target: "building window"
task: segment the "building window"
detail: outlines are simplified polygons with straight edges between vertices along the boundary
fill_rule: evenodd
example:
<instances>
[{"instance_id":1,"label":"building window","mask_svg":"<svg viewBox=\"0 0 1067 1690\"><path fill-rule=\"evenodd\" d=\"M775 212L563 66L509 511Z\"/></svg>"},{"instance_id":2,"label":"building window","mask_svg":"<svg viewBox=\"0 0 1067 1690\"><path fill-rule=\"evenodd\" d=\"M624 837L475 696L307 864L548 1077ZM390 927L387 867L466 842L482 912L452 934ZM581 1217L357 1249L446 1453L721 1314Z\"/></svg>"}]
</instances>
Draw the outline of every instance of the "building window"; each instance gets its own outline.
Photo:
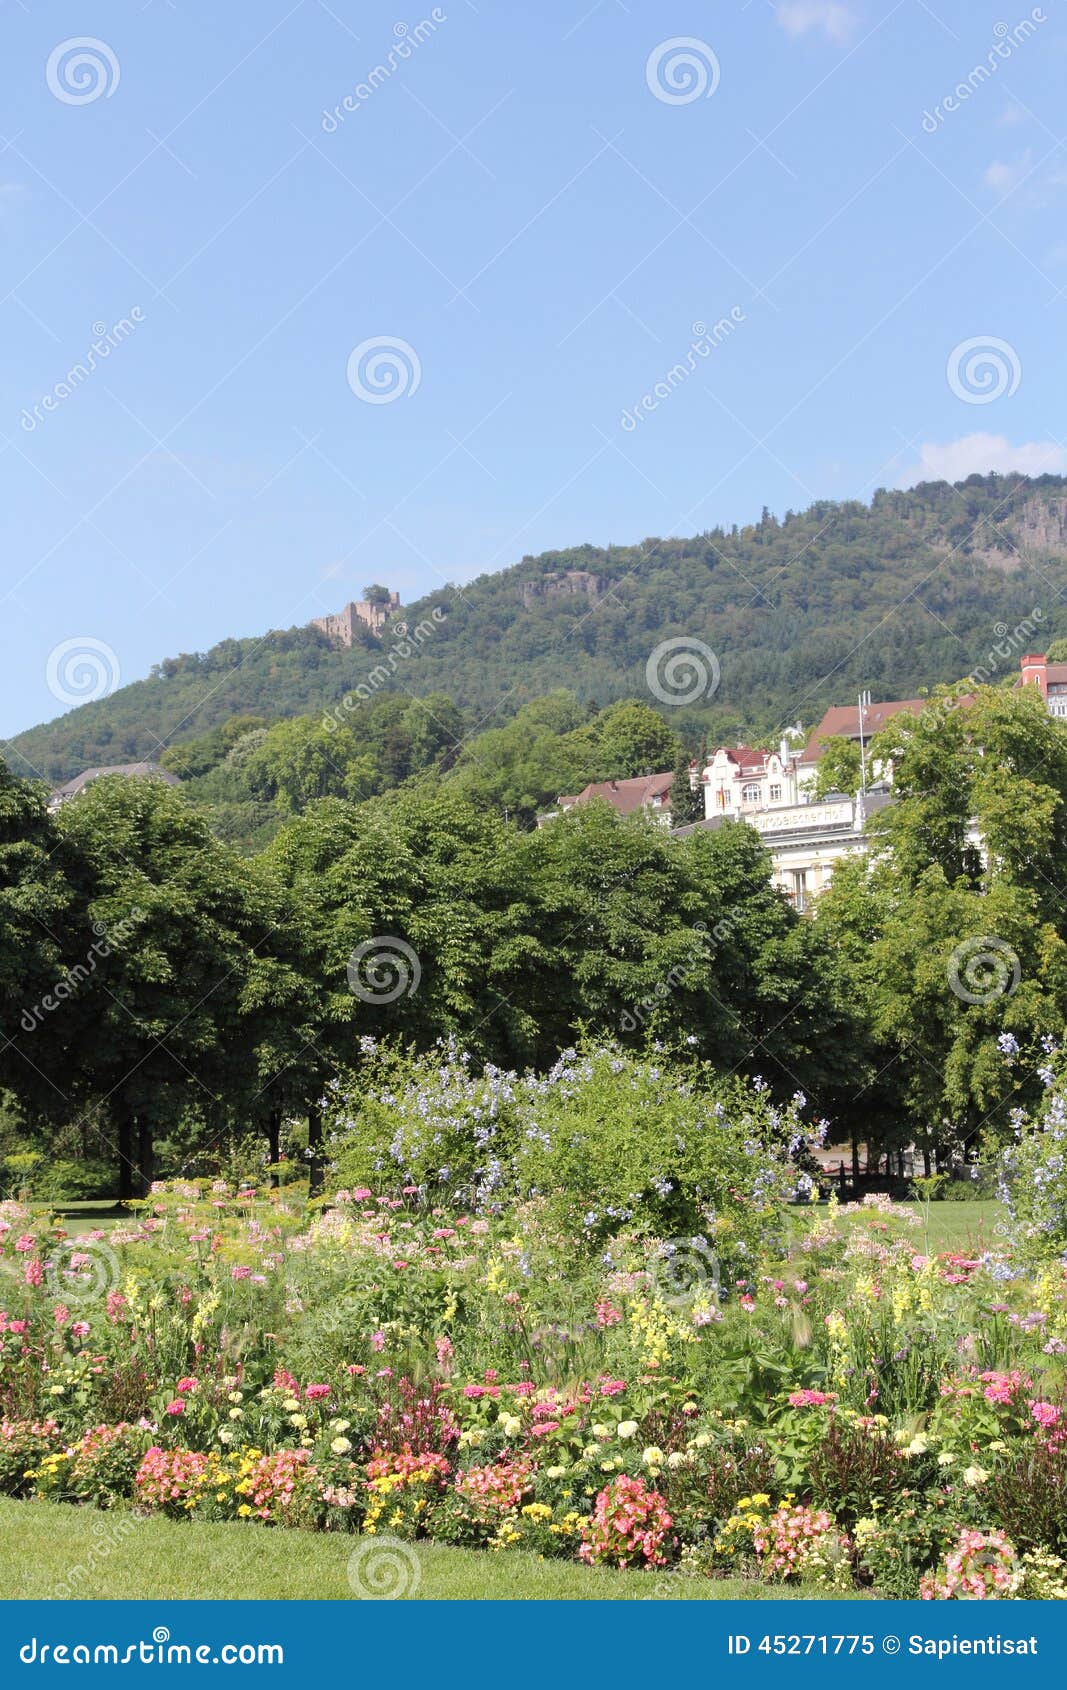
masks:
<instances>
[{"instance_id":1,"label":"building window","mask_svg":"<svg viewBox=\"0 0 1067 1690\"><path fill-rule=\"evenodd\" d=\"M741 795L742 802L758 802L761 795L761 789L759 783L747 783L742 786Z\"/></svg>"},{"instance_id":2,"label":"building window","mask_svg":"<svg viewBox=\"0 0 1067 1690\"><path fill-rule=\"evenodd\" d=\"M769 789L769 799L772 803L781 801L782 795L782 788L780 784L772 784Z\"/></svg>"}]
</instances>

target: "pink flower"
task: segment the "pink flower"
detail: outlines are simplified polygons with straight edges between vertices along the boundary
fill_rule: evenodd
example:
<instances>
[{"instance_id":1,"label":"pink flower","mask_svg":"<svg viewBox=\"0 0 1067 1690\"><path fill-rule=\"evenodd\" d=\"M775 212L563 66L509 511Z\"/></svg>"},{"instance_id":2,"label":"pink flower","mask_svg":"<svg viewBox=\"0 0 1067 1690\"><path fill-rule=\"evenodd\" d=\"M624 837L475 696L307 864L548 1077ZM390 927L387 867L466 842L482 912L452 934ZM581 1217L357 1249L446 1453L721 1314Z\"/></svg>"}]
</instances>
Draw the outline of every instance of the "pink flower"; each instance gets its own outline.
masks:
<instances>
[{"instance_id":1,"label":"pink flower","mask_svg":"<svg viewBox=\"0 0 1067 1690\"><path fill-rule=\"evenodd\" d=\"M192 1376L187 1376L182 1378L177 1382L176 1389L180 1395L186 1395L195 1391L198 1387L199 1382L197 1378Z\"/></svg>"},{"instance_id":2,"label":"pink flower","mask_svg":"<svg viewBox=\"0 0 1067 1690\"><path fill-rule=\"evenodd\" d=\"M1030 1404L1031 1416L1044 1430L1057 1426L1061 1417L1060 1410L1052 1404L1041 1401L1035 1401Z\"/></svg>"},{"instance_id":3,"label":"pink flower","mask_svg":"<svg viewBox=\"0 0 1067 1690\"><path fill-rule=\"evenodd\" d=\"M63 1327L70 1318L70 1310L64 1305L60 1304L55 1306L53 1313L54 1320L56 1327Z\"/></svg>"},{"instance_id":4,"label":"pink flower","mask_svg":"<svg viewBox=\"0 0 1067 1690\"><path fill-rule=\"evenodd\" d=\"M316 1383L307 1385L304 1394L306 1399L311 1400L318 1400L324 1398L328 1398L332 1393L332 1387L324 1383Z\"/></svg>"},{"instance_id":5,"label":"pink flower","mask_svg":"<svg viewBox=\"0 0 1067 1690\"><path fill-rule=\"evenodd\" d=\"M248 1278L251 1273L251 1268L245 1265L239 1264L234 1264L231 1269L231 1276L233 1280L238 1281Z\"/></svg>"},{"instance_id":6,"label":"pink flower","mask_svg":"<svg viewBox=\"0 0 1067 1690\"><path fill-rule=\"evenodd\" d=\"M352 1191L351 1196L354 1201L361 1202L371 1198L372 1194L371 1189L364 1187L358 1187Z\"/></svg>"},{"instance_id":7,"label":"pink flower","mask_svg":"<svg viewBox=\"0 0 1067 1690\"><path fill-rule=\"evenodd\" d=\"M14 1249L20 1253L27 1253L31 1251L35 1248L35 1240L31 1235L23 1234L15 1241Z\"/></svg>"},{"instance_id":8,"label":"pink flower","mask_svg":"<svg viewBox=\"0 0 1067 1690\"><path fill-rule=\"evenodd\" d=\"M164 1412L169 1416L177 1416L184 1413L186 1405L184 1400L180 1398L176 1398L167 1405Z\"/></svg>"},{"instance_id":9,"label":"pink flower","mask_svg":"<svg viewBox=\"0 0 1067 1690\"><path fill-rule=\"evenodd\" d=\"M385 1346L385 1335L383 1331L379 1330L372 1334L370 1340L372 1349L376 1352L383 1350Z\"/></svg>"},{"instance_id":10,"label":"pink flower","mask_svg":"<svg viewBox=\"0 0 1067 1690\"><path fill-rule=\"evenodd\" d=\"M83 1338L89 1335L90 1329L89 1323L81 1320L74 1323L71 1328L72 1335L77 1338Z\"/></svg>"}]
</instances>

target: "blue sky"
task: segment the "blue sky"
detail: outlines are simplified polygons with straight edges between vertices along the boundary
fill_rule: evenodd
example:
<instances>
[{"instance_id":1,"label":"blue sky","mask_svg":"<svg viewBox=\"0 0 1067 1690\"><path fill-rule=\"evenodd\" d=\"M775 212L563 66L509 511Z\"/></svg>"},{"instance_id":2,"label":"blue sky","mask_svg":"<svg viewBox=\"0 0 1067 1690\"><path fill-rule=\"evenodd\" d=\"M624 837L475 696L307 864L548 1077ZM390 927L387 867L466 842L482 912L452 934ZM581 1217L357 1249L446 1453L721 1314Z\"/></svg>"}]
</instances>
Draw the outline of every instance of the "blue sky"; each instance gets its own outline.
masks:
<instances>
[{"instance_id":1,"label":"blue sky","mask_svg":"<svg viewBox=\"0 0 1067 1690\"><path fill-rule=\"evenodd\" d=\"M1067 294L1067 157L1060 139L1067 33L1063 1L859 0L540 0L535 8L451 0L440 6L265 0L251 6L172 0L26 6L6 0L0 203L5 357L0 372L0 471L9 519L0 575L0 734L56 716L55 650L98 642L113 655L113 681L133 681L163 656L310 619L383 579L406 599L555 546L683 533L932 476L996 467L1067 471L1063 355ZM102 329L115 344L89 358Z\"/></svg>"}]
</instances>

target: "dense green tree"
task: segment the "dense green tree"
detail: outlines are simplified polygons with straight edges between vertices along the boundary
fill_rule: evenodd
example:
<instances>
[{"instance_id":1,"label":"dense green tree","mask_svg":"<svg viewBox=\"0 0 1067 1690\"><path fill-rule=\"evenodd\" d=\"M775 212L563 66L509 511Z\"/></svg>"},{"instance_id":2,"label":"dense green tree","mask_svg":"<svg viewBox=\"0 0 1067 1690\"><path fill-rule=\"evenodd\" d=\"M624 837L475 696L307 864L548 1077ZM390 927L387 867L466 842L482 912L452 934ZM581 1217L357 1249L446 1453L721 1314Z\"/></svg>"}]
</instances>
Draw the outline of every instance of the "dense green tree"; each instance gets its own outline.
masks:
<instances>
[{"instance_id":1,"label":"dense green tree","mask_svg":"<svg viewBox=\"0 0 1067 1690\"><path fill-rule=\"evenodd\" d=\"M7 1087L31 1108L53 1115L64 1110L70 1093L62 1047L62 1011L71 986L66 976L78 953L70 935L74 899L56 855L58 840L45 805L45 789L39 784L16 778L0 758L0 1089Z\"/></svg>"},{"instance_id":2,"label":"dense green tree","mask_svg":"<svg viewBox=\"0 0 1067 1690\"><path fill-rule=\"evenodd\" d=\"M832 793L843 793L853 797L859 790L861 783L861 758L858 743L843 736L833 736L825 742L822 756L817 767L813 798L820 800Z\"/></svg>"},{"instance_id":3,"label":"dense green tree","mask_svg":"<svg viewBox=\"0 0 1067 1690\"><path fill-rule=\"evenodd\" d=\"M243 862L212 836L203 818L173 789L156 782L104 777L63 808L59 821L81 924L78 941L94 959L93 973L71 1000L63 1018L75 1095L87 1106L104 1103L113 1126L123 1194L145 1186L152 1176L155 1138L193 1116L211 1137L227 1131L232 1123L235 1097L246 1096L252 1083L241 1025L246 993L264 990L257 976L271 966L272 911Z\"/></svg>"},{"instance_id":4,"label":"dense green tree","mask_svg":"<svg viewBox=\"0 0 1067 1690\"><path fill-rule=\"evenodd\" d=\"M694 789L691 783L688 757L683 753L679 758L675 767L674 776L670 790L669 800L672 826L678 827L701 818L704 813L703 788L698 786Z\"/></svg>"}]
</instances>

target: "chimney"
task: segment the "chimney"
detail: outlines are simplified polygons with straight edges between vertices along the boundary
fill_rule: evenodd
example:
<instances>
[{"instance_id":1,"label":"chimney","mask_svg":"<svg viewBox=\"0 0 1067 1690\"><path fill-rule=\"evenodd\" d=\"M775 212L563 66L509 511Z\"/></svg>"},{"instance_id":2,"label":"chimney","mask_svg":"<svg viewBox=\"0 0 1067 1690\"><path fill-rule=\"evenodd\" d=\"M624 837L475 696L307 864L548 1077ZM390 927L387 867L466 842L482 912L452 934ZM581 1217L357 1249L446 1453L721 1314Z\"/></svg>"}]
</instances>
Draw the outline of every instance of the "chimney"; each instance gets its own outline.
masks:
<instances>
[{"instance_id":1,"label":"chimney","mask_svg":"<svg viewBox=\"0 0 1067 1690\"><path fill-rule=\"evenodd\" d=\"M1038 686L1043 697L1047 699L1047 661L1044 654L1027 654L1020 659L1021 671L1021 684L1025 686L1029 684Z\"/></svg>"}]
</instances>

